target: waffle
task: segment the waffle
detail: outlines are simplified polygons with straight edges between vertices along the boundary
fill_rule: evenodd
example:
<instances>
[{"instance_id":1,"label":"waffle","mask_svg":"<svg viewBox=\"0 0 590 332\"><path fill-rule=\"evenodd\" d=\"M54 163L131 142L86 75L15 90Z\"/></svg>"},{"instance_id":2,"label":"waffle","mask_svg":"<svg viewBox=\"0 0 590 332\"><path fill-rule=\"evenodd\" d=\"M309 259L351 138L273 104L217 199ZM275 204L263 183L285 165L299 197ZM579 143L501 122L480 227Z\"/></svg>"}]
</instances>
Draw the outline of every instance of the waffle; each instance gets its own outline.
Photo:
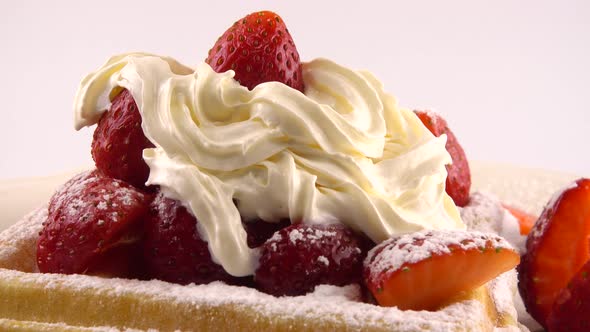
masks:
<instances>
[{"instance_id":1,"label":"waffle","mask_svg":"<svg viewBox=\"0 0 590 332\"><path fill-rule=\"evenodd\" d=\"M35 331L169 330L274 331L355 331L518 331L527 329L517 323L517 314L511 298L515 290L515 271L509 271L475 290L458 296L437 311L405 311L358 302L362 295L358 285L340 287L321 285L311 294L295 297L274 297L246 287L230 286L217 282L206 285L194 285L182 286L154 280L150 281L115 279L78 275L39 274L35 261L36 240L46 215L46 208L40 208L0 234L0 330Z\"/></svg>"}]
</instances>

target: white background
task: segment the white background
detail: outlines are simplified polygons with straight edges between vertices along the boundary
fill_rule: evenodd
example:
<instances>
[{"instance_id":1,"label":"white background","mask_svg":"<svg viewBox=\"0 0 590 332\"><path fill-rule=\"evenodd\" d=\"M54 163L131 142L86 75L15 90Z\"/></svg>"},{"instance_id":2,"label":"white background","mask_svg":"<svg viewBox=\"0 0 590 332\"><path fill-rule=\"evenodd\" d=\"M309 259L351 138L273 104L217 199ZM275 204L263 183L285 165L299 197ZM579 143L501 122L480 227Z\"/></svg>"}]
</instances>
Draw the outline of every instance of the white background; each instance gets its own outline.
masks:
<instances>
[{"instance_id":1,"label":"white background","mask_svg":"<svg viewBox=\"0 0 590 332\"><path fill-rule=\"evenodd\" d=\"M302 58L326 57L351 67L373 71L403 106L418 108L433 107L445 116L471 159L490 161L582 174L590 174L590 1L365 1L239 1L94 1L1 1L0 6L0 115L0 178L53 174L92 163L90 153L91 130L73 131L72 101L80 79L103 63L112 54L140 50L172 56L191 66L201 62L215 41L234 21L255 10L270 9L279 13L287 23Z\"/></svg>"}]
</instances>

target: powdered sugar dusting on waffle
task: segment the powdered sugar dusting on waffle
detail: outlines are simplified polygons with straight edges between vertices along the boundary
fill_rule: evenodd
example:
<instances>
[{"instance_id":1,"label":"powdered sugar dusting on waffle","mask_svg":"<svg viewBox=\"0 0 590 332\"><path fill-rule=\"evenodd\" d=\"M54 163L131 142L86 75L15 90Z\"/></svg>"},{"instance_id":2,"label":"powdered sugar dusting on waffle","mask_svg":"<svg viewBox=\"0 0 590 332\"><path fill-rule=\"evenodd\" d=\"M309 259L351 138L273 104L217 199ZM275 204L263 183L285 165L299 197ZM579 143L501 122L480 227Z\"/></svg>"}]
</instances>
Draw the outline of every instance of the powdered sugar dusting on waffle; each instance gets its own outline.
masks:
<instances>
[{"instance_id":1,"label":"powdered sugar dusting on waffle","mask_svg":"<svg viewBox=\"0 0 590 332\"><path fill-rule=\"evenodd\" d=\"M22 321L3 318L0 318L0 330L4 331L17 330L24 330L24 328L29 328L26 330L47 331L73 331L72 327L64 323L31 322L26 322L24 325ZM102 326L96 326L92 327L76 327L74 331L83 332L119 332L123 330L118 329L118 328ZM123 331L127 332L141 332L140 330L132 329L124 329Z\"/></svg>"},{"instance_id":2,"label":"powdered sugar dusting on waffle","mask_svg":"<svg viewBox=\"0 0 590 332\"><path fill-rule=\"evenodd\" d=\"M405 234L393 237L385 241L378 245L369 252L364 262L365 266L371 265L369 278L376 284L379 279L386 273L390 274L395 272L405 266L413 264L434 256L449 254L454 250L458 249L466 251L471 250L484 250L491 247L497 250L502 249L507 249L514 250L512 246L504 239L494 234L474 231L442 230L425 230L418 232Z\"/></svg>"},{"instance_id":3,"label":"powdered sugar dusting on waffle","mask_svg":"<svg viewBox=\"0 0 590 332\"><path fill-rule=\"evenodd\" d=\"M36 245L38 234L42 228L42 222L47 218L47 206L43 206L25 216L22 220L0 233L0 268L11 268L29 272L36 272L38 271L35 259L36 251Z\"/></svg>"},{"instance_id":4,"label":"powdered sugar dusting on waffle","mask_svg":"<svg viewBox=\"0 0 590 332\"><path fill-rule=\"evenodd\" d=\"M487 286L490 291L491 298L499 312L507 313L513 317L517 317L517 312L514 304L513 297L516 296L517 286L517 275L516 270L512 269L500 275L496 278L490 281Z\"/></svg>"},{"instance_id":5,"label":"powdered sugar dusting on waffle","mask_svg":"<svg viewBox=\"0 0 590 332\"><path fill-rule=\"evenodd\" d=\"M388 330L419 331L423 330L437 332L456 330L472 330L484 324L483 305L475 299L456 303L436 312L420 311L405 311L358 302L360 296L358 286L352 285L343 287L329 286L319 286L316 291L305 296L289 297L274 297L246 287L229 286L218 281L207 285L192 285L182 286L155 280L147 281L120 279L108 279L78 275L29 274L8 270L0 270L0 275L6 280L16 280L31 287L43 287L44 292L53 292L66 289L75 294L100 294L106 304L113 298L121 298L140 297L145 305L164 301L174 306L180 303L193 307L208 306L214 307L228 305L247 312L256 312L262 317L271 317L275 320L285 320L289 321L302 319L327 321L345 325L352 330L359 330L364 328L377 327ZM101 303L95 303L100 311Z\"/></svg>"},{"instance_id":6,"label":"powdered sugar dusting on waffle","mask_svg":"<svg viewBox=\"0 0 590 332\"><path fill-rule=\"evenodd\" d=\"M498 234L504 238L522 254L525 250L526 236L520 235L520 227L517 219L501 205L500 201L495 197L489 194L485 194L477 192L471 194L470 201L468 205L460 209L461 216L468 229L478 231Z\"/></svg>"}]
</instances>

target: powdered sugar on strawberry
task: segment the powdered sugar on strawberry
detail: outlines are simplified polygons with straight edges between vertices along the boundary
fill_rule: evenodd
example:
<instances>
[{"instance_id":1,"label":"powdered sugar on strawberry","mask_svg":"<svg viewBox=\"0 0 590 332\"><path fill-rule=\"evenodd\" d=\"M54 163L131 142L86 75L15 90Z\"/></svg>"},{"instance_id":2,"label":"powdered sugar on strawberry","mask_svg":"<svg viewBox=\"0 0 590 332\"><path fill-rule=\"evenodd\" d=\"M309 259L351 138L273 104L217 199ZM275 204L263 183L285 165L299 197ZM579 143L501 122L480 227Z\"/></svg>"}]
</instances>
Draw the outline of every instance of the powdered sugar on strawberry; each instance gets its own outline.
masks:
<instances>
[{"instance_id":1,"label":"powdered sugar on strawberry","mask_svg":"<svg viewBox=\"0 0 590 332\"><path fill-rule=\"evenodd\" d=\"M313 228L307 228L301 229L293 228L288 234L290 241L295 245L297 245L297 242L302 242L305 240L311 243L315 243L316 241L320 241L324 238L330 238L336 236L336 232ZM280 232L276 235L280 237Z\"/></svg>"},{"instance_id":2,"label":"powdered sugar on strawberry","mask_svg":"<svg viewBox=\"0 0 590 332\"><path fill-rule=\"evenodd\" d=\"M369 277L370 281L375 283L385 273L392 273L407 265L413 264L424 260L432 256L439 255L449 254L454 250L459 249L465 251L474 249L483 250L491 246L497 250L507 249L514 250L513 246L504 239L494 234L471 231L453 231L439 230L435 231L429 230L425 230L419 232L402 235L383 242L370 250L364 262L365 266L371 265L371 273Z\"/></svg>"},{"instance_id":3,"label":"powdered sugar on strawberry","mask_svg":"<svg viewBox=\"0 0 590 332\"><path fill-rule=\"evenodd\" d=\"M85 273L97 267L97 272L106 272L107 267L118 266L115 261L112 265L105 260L111 254L119 258L123 257L116 249L128 248L127 253L135 252L136 247L131 246L138 242L142 232L138 229L148 208L150 196L127 183L107 177L98 171L88 171L80 174L69 181L54 194L49 203L47 220L40 235L37 247L37 261L40 271L58 273Z\"/></svg>"},{"instance_id":4,"label":"powdered sugar on strawberry","mask_svg":"<svg viewBox=\"0 0 590 332\"><path fill-rule=\"evenodd\" d=\"M90 185L95 184L99 181L99 177L91 176L92 171L87 171L79 174L60 187L52 198L50 205L50 210L62 209L60 208L65 207L67 215L72 216L76 215L81 211L88 210L91 204L99 210L107 210L109 206L117 208L117 202L121 202L123 205L128 206L138 202L134 191L126 186L120 186L120 181L116 180L111 181L111 185L118 189L109 194L104 194L94 197L102 197L98 202L85 200L81 198L84 191ZM118 221L118 215L115 213L111 215L113 223ZM90 215L83 215L80 221L87 221ZM106 192L105 188L100 190L101 193Z\"/></svg>"}]
</instances>

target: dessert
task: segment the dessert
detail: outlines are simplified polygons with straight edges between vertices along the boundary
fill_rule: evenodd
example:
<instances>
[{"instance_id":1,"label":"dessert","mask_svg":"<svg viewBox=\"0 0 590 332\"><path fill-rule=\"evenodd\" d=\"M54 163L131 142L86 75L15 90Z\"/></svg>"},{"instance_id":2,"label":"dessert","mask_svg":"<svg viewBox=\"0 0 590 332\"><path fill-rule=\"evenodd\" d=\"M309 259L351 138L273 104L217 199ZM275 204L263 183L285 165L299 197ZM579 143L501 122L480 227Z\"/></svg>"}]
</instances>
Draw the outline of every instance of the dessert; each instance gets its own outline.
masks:
<instances>
[{"instance_id":1,"label":"dessert","mask_svg":"<svg viewBox=\"0 0 590 332\"><path fill-rule=\"evenodd\" d=\"M279 16L268 11L248 15L228 29L213 47L205 62L193 69L167 57L141 53L117 55L83 80L75 100L76 128L97 124L91 150L97 169L75 177L56 193L47 206L0 235L0 310L6 317L0 324L14 328L21 324L66 324L72 326L110 326L118 328L198 329L429 330L486 330L519 328L512 298L518 252L500 236L465 231L465 223L502 230L505 223L518 230L518 221L502 219L508 214L497 201L469 194L470 174L466 156L442 117L432 112L414 112L400 108L375 77L366 72L351 70L324 58L301 63L293 40ZM487 224L479 219L492 216L480 208L486 204L504 213L500 219L495 214ZM431 280L447 273L453 277L434 284Z\"/></svg>"},{"instance_id":2,"label":"dessert","mask_svg":"<svg viewBox=\"0 0 590 332\"><path fill-rule=\"evenodd\" d=\"M35 262L36 232L41 230L47 211L42 207L0 235L0 327L11 330L42 330L57 331L72 327L77 330L106 327L117 329L133 328L138 329L183 330L208 329L229 330L315 330L414 331L492 331L496 327L518 331L517 314L512 303L512 296L515 292L514 271L501 275L485 285L453 299L453 303L435 311L406 311L359 302L363 295L358 287L353 285L341 287L325 285L304 296L278 297L267 295L252 288L232 286L218 282L202 285L180 285L156 280L144 281L129 279L116 279L82 275L38 274ZM479 209L475 206L467 208Z\"/></svg>"}]
</instances>

